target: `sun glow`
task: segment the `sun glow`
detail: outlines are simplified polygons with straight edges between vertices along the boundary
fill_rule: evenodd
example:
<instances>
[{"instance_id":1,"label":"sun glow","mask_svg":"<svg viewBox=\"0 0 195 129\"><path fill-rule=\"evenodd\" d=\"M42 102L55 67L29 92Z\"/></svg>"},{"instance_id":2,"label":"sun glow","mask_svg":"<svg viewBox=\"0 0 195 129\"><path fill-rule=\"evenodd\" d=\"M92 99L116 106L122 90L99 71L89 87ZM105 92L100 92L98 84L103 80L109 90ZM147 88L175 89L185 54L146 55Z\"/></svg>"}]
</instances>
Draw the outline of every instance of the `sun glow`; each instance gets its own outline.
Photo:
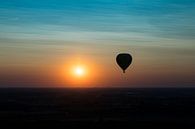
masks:
<instances>
[{"instance_id":1,"label":"sun glow","mask_svg":"<svg viewBox=\"0 0 195 129\"><path fill-rule=\"evenodd\" d=\"M74 69L73 74L74 72L75 76L79 77L83 77L86 73L86 68L85 70L82 66L78 66L75 68Z\"/></svg>"},{"instance_id":2,"label":"sun glow","mask_svg":"<svg viewBox=\"0 0 195 129\"><path fill-rule=\"evenodd\" d=\"M78 60L73 57L71 58L70 58L68 62L64 63L64 65L59 69L62 74L61 79L62 82L64 86L71 87L82 87L80 88L86 87L90 87L95 86L98 81L99 77L99 74L101 70L98 66L98 63L95 61L85 57L86 58L81 58Z\"/></svg>"}]
</instances>

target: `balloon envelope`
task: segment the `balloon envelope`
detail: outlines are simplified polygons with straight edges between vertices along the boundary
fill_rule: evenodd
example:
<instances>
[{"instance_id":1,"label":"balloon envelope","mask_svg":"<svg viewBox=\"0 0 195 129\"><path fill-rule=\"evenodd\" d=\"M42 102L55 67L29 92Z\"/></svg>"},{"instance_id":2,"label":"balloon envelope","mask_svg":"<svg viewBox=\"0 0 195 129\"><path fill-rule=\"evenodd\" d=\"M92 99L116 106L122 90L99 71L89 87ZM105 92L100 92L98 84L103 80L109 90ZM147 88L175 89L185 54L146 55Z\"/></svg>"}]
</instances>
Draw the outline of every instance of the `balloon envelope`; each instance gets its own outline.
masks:
<instances>
[{"instance_id":1,"label":"balloon envelope","mask_svg":"<svg viewBox=\"0 0 195 129\"><path fill-rule=\"evenodd\" d=\"M132 61L132 56L130 54L126 53L121 53L117 55L116 60L118 65L120 66L124 73L126 72L124 71L128 68Z\"/></svg>"}]
</instances>

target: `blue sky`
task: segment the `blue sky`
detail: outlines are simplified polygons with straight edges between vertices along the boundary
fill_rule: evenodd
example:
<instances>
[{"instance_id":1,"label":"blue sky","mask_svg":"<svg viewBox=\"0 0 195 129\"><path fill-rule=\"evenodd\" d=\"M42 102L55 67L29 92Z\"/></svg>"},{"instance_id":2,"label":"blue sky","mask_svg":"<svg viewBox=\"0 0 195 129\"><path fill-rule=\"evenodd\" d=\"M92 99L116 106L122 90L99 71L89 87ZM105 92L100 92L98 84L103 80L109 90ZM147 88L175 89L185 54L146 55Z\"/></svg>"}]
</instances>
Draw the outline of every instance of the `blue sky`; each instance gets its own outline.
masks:
<instances>
[{"instance_id":1,"label":"blue sky","mask_svg":"<svg viewBox=\"0 0 195 129\"><path fill-rule=\"evenodd\" d=\"M42 34L51 33L47 31L71 31L102 32L131 33L145 34L151 36L163 37L168 38L179 38L194 39L195 31L195 27L194 23L195 19L194 12L195 14L195 1L191 0L152 0L149 2L145 0L106 0L108 1L100 0L67 0L63 1L49 0L36 1L32 0L5 0L7 1L2 0L0 7L1 10L0 17L1 34L4 36L4 34L14 30L18 32L25 33L27 32L32 33L38 33Z\"/></svg>"}]
</instances>

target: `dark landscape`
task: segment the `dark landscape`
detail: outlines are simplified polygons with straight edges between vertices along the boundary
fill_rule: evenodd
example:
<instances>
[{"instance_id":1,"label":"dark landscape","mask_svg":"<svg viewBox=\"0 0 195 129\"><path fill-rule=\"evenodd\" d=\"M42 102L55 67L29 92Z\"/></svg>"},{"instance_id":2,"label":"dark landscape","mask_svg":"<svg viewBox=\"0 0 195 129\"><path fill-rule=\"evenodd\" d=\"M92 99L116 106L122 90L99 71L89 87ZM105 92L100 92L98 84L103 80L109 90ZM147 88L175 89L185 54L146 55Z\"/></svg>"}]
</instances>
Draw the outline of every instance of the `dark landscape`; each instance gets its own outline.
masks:
<instances>
[{"instance_id":1,"label":"dark landscape","mask_svg":"<svg viewBox=\"0 0 195 129\"><path fill-rule=\"evenodd\" d=\"M121 122L138 124L139 123L168 123L181 125L193 126L193 123L195 123L195 88L151 88L143 89L139 88L135 89L127 88L83 88L78 89L58 88L0 88L0 122L17 123L50 123L48 122L57 123L70 123L83 122L98 123Z\"/></svg>"}]
</instances>

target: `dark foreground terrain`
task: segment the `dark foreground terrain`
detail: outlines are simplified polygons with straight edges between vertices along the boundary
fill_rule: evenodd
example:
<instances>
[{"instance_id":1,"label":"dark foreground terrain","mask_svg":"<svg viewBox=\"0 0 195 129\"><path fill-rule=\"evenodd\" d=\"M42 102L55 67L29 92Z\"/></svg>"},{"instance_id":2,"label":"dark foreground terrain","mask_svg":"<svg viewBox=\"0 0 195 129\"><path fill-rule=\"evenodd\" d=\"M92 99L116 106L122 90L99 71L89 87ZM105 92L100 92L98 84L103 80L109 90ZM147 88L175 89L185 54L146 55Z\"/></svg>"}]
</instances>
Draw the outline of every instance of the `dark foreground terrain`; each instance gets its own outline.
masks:
<instances>
[{"instance_id":1,"label":"dark foreground terrain","mask_svg":"<svg viewBox=\"0 0 195 129\"><path fill-rule=\"evenodd\" d=\"M100 123L128 123L140 125L145 124L161 124L162 126L169 123L170 124L179 126L194 127L195 121L195 89L150 89L116 89L96 89L64 89L46 88L40 89L36 88L32 89L12 88L2 88L0 91L0 122L3 123L54 123L58 124L75 123L88 122L97 124Z\"/></svg>"}]
</instances>

